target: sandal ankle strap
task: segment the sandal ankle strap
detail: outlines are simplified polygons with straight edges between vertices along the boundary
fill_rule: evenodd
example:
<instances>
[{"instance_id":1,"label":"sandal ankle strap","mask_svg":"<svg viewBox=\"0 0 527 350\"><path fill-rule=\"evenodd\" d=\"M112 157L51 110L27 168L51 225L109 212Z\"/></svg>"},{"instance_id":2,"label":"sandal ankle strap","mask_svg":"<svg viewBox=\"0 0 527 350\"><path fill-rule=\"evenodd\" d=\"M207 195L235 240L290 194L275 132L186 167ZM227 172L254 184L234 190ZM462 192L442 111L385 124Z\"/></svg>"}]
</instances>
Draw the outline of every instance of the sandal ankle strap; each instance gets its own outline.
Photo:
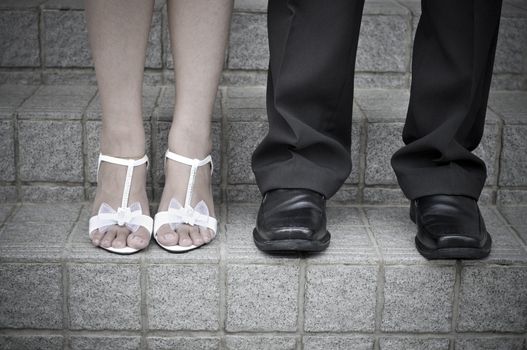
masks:
<instances>
[{"instance_id":1,"label":"sandal ankle strap","mask_svg":"<svg viewBox=\"0 0 527 350\"><path fill-rule=\"evenodd\" d=\"M127 166L127 170L121 205L122 208L128 208L128 199L131 186L132 177L133 173L133 168L140 165L146 163L148 169L148 158L146 154L140 159L122 158L105 155L104 156L101 152L98 159L97 174L97 183L98 181L98 175L101 162L104 161L114 164L120 165Z\"/></svg>"},{"instance_id":2,"label":"sandal ankle strap","mask_svg":"<svg viewBox=\"0 0 527 350\"><path fill-rule=\"evenodd\" d=\"M210 163L211 167L211 175L213 171L213 164L211 155L206 156L204 159L194 159L183 156L170 151L167 149L165 156L165 161L166 163L166 158L191 166L190 176L188 181L186 194L185 199L184 207L186 208L190 207L193 192L193 188L198 167L205 165Z\"/></svg>"}]
</instances>

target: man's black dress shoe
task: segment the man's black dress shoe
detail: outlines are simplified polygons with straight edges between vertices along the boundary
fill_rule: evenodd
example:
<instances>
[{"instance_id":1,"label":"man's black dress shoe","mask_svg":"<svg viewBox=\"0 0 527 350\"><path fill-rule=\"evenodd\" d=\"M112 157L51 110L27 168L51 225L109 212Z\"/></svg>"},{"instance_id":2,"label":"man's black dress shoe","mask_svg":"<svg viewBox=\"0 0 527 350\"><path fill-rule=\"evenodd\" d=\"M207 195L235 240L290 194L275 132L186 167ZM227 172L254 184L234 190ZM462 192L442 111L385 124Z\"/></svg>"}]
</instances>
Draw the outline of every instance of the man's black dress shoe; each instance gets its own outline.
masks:
<instances>
[{"instance_id":1,"label":"man's black dress shoe","mask_svg":"<svg viewBox=\"0 0 527 350\"><path fill-rule=\"evenodd\" d=\"M489 255L491 249L492 239L487 231L476 200L470 197L453 195L432 195L419 198L411 202L410 217L417 225L418 231L415 240L417 249L426 259L480 259Z\"/></svg>"},{"instance_id":2,"label":"man's black dress shoe","mask_svg":"<svg viewBox=\"0 0 527 350\"><path fill-rule=\"evenodd\" d=\"M268 252L279 252L302 251L314 252L326 249L330 242L330 234L326 228L325 197L317 192L306 189L275 189L265 193L258 213L256 226L253 232L255 244L260 250Z\"/></svg>"}]
</instances>

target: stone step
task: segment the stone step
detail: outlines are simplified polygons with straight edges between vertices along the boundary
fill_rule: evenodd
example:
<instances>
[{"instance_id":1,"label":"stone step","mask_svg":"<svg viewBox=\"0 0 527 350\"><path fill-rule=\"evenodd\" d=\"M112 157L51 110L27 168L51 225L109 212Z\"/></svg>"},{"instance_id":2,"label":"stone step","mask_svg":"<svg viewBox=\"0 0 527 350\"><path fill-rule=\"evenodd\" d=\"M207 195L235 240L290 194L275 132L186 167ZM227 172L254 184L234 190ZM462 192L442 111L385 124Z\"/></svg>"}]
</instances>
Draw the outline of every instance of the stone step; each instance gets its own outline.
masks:
<instances>
[{"instance_id":1,"label":"stone step","mask_svg":"<svg viewBox=\"0 0 527 350\"><path fill-rule=\"evenodd\" d=\"M87 237L88 202L38 203L0 204L0 348L5 349L307 349L380 349L384 350L405 349L525 349L527 344L527 206L484 206L482 211L494 241L491 255L483 261L427 261L414 250L415 227L409 219L407 206L328 206L328 218L332 241L326 252L312 255L265 255L254 247L251 235L257 208L257 203L219 203L219 237L203 248L183 254L170 254L153 243L144 251L131 256L120 256L92 247Z\"/></svg>"},{"instance_id":2,"label":"stone step","mask_svg":"<svg viewBox=\"0 0 527 350\"><path fill-rule=\"evenodd\" d=\"M5 84L0 87L0 201L83 201L92 198L95 188L101 112L96 86L76 85L13 85ZM390 156L403 145L401 136L409 95L407 89L356 89L352 125L352 154L353 170L343 187L334 197L334 201L362 204L400 204L406 201L399 188L390 164ZM217 199L233 202L257 201L260 197L250 165L250 155L267 131L264 86L223 86L219 88L213 115L213 157L215 165L213 180ZM480 201L486 204L515 204L527 202L527 91L493 91L490 96L485 130L481 144L474 152L487 163L488 179ZM173 110L174 90L172 85L160 86L144 86L144 124L147 137L147 148L151 161L148 183L151 198L158 202L163 185L163 155L167 145L167 137Z\"/></svg>"},{"instance_id":3,"label":"stone step","mask_svg":"<svg viewBox=\"0 0 527 350\"><path fill-rule=\"evenodd\" d=\"M89 51L83 0L3 0L0 6L0 83L25 83L40 84L75 83L94 84L93 63ZM420 14L419 0L367 0L364 10L357 57L357 88L408 88L410 80L412 41ZM267 0L236 0L234 10L223 78L223 83L230 85L264 84L268 60L266 21ZM508 90L527 89L527 0L504 0L495 64L493 84L494 88ZM146 64L146 81L151 85L173 82L173 64L170 50L165 1L156 1L148 45Z\"/></svg>"}]
</instances>

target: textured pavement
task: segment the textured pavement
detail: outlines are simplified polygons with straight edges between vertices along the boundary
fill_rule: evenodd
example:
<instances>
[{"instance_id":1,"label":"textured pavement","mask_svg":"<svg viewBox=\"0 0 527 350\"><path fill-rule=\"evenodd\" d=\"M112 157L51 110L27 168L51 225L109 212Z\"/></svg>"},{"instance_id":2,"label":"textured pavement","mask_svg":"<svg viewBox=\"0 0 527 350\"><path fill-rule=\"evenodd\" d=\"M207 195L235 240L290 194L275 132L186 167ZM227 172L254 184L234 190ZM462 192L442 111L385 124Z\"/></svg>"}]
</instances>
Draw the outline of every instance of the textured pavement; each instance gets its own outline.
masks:
<instances>
[{"instance_id":1,"label":"textured pavement","mask_svg":"<svg viewBox=\"0 0 527 350\"><path fill-rule=\"evenodd\" d=\"M527 333L527 206L483 207L483 214L494 241L492 255L481 261L427 261L414 250L415 225L409 220L407 206L343 206L330 202L328 217L332 241L326 252L309 255L265 255L254 247L251 234L258 205L254 203L219 205L219 238L203 248L184 254L169 254L152 242L145 251L131 256L118 256L92 246L87 236L89 202L69 203L21 203L0 205L0 348L36 348L44 344L46 349L111 349L115 348L194 349L453 349L525 349Z\"/></svg>"}]
</instances>

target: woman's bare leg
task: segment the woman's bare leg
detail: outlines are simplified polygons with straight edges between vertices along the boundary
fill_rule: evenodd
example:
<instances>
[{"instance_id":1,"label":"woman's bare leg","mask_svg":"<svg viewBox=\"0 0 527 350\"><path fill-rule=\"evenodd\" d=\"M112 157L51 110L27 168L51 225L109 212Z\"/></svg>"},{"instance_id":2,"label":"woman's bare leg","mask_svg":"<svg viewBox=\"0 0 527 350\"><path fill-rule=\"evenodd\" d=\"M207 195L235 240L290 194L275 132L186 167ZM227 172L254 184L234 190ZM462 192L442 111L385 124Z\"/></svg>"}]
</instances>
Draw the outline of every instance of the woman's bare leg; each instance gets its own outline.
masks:
<instances>
[{"instance_id":1,"label":"woman's bare leg","mask_svg":"<svg viewBox=\"0 0 527 350\"><path fill-rule=\"evenodd\" d=\"M222 71L232 9L233 0L168 0L167 4L172 50L175 67L176 95L173 122L170 130L168 143L170 151L180 154L186 157L202 159L210 153L212 148L211 135L211 116L220 76ZM170 199L174 196L183 206L190 167L167 159L165 171L165 185L158 211L167 210ZM181 225L174 231L167 225L163 225L158 232L158 240L165 245L201 245L211 240L212 236L210 230L195 226ZM212 197L210 167L205 166L198 168L191 206L202 200L208 205L210 216L215 216Z\"/></svg>"},{"instance_id":2,"label":"woman's bare leg","mask_svg":"<svg viewBox=\"0 0 527 350\"><path fill-rule=\"evenodd\" d=\"M89 38L103 112L100 149L103 154L118 157L139 159L145 152L145 139L142 114L142 85L147 43L153 10L154 0L85 0ZM92 215L96 214L102 201L108 203L115 209L121 205L126 170L124 166L102 162L100 167L97 190L93 206ZM122 248L127 245L139 249L148 245L149 235L145 228L141 227L132 235L127 228L114 225L104 235L97 231L93 236L92 243L106 247ZM136 201L140 202L144 214L149 215L148 199L146 192L146 164L134 168L132 183L128 205Z\"/></svg>"}]
</instances>

